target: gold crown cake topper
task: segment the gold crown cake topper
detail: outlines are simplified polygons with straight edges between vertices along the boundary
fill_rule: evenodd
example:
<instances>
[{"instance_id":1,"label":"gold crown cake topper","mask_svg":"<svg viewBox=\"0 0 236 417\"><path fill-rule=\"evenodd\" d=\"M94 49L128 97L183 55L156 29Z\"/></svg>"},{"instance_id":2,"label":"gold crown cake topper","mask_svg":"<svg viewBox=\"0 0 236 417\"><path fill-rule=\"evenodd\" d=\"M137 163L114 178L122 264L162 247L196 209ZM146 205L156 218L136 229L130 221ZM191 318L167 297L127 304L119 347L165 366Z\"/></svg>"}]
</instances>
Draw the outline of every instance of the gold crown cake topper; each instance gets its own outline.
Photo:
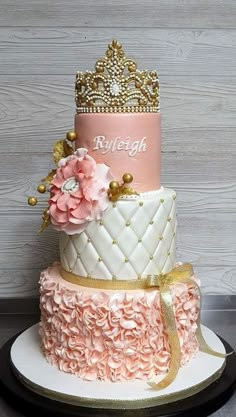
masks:
<instances>
[{"instance_id":1,"label":"gold crown cake topper","mask_svg":"<svg viewBox=\"0 0 236 417\"><path fill-rule=\"evenodd\" d=\"M105 57L98 60L95 65L95 71L77 72L76 77L75 90L75 94L77 113L104 112L155 112L159 111L159 88L158 75L156 71L138 70L136 62L130 58L126 58L121 44L114 39L108 46Z\"/></svg>"}]
</instances>

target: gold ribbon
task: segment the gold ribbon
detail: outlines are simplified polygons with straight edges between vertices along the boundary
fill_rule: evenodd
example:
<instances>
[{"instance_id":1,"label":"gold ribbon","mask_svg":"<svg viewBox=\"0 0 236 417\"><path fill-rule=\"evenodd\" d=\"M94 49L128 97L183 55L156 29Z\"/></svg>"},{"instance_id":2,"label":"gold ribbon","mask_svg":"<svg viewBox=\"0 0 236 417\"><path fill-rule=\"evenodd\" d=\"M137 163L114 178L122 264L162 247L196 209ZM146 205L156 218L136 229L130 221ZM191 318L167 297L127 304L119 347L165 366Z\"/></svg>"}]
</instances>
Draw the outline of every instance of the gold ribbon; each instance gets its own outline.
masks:
<instances>
[{"instance_id":1,"label":"gold ribbon","mask_svg":"<svg viewBox=\"0 0 236 417\"><path fill-rule=\"evenodd\" d=\"M153 288L158 288L160 292L161 305L165 327L167 333L170 349L171 356L169 368L167 374L161 382L155 383L150 382L149 384L152 388L160 390L165 388L174 381L179 371L181 360L181 349L177 330L171 292L171 286L175 285L180 282L194 287L198 291L200 301L201 299L201 294L200 289L197 283L193 278L193 269L191 264L188 263L178 266L168 273L161 275L148 275L146 279L132 280L108 280L82 277L61 269L61 274L64 279L74 284L91 288L111 290L135 290ZM199 345L199 350L217 357L224 358L231 353L227 354L223 354L212 349L205 340L201 330L201 322L200 317L201 303L197 323L196 338Z\"/></svg>"},{"instance_id":2,"label":"gold ribbon","mask_svg":"<svg viewBox=\"0 0 236 417\"><path fill-rule=\"evenodd\" d=\"M149 287L159 287L162 311L170 348L171 356L169 368L167 374L162 381L156 384L154 383L148 383L152 388L160 390L165 388L174 381L179 371L181 359L181 350L176 325L171 293L171 286L176 284L179 282L194 286L194 287L198 292L200 301L201 297L200 289L197 283L193 278L193 269L191 264L184 264L173 269L170 273L160 276L152 275L148 277ZM200 305L197 323L196 338L199 346L199 350L217 357L225 358L227 354L223 354L212 349L205 340L201 330L201 322L200 318L201 304Z\"/></svg>"}]
</instances>

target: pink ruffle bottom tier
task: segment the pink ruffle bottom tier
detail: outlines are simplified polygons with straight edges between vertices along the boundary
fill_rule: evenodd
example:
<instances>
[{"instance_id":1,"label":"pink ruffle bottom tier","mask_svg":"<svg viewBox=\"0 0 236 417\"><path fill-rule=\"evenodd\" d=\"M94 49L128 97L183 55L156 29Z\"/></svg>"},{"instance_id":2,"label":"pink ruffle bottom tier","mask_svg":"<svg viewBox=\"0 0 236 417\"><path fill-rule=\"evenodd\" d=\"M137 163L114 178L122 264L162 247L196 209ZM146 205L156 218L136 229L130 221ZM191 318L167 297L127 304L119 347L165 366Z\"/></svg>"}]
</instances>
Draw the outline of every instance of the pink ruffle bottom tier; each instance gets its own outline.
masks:
<instances>
[{"instance_id":1,"label":"pink ruffle bottom tier","mask_svg":"<svg viewBox=\"0 0 236 417\"><path fill-rule=\"evenodd\" d=\"M82 287L69 283L62 278L59 272L59 265L57 264L42 272L40 280L40 305L41 311L40 334L42 342L42 351L49 362L57 367L62 371L73 374L85 380L118 381L124 381L137 379L148 380L156 376L167 372L170 360L170 350L160 305L160 293L157 289L128 291L107 291ZM172 287L172 297L182 356L181 367L194 357L198 350L198 346L195 335L199 310L199 297L194 287L179 283Z\"/></svg>"}]
</instances>

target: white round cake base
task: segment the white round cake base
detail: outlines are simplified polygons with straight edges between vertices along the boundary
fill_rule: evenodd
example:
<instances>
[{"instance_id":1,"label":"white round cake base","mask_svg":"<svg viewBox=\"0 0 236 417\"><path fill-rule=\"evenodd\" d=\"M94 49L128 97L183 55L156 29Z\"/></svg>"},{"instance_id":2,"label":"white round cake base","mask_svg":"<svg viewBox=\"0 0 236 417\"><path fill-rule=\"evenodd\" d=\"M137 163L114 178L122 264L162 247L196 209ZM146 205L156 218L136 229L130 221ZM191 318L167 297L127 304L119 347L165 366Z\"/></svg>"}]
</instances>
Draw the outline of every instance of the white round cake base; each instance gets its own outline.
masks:
<instances>
[{"instance_id":1,"label":"white round cake base","mask_svg":"<svg viewBox=\"0 0 236 417\"><path fill-rule=\"evenodd\" d=\"M11 348L11 361L14 372L24 385L36 393L54 400L69 404L88 407L118 409L123 408L129 409L149 407L168 403L189 397L201 391L219 378L224 369L225 363L225 359L216 357L205 353L199 352L192 361L180 369L176 379L171 385L162 390L156 390L151 388L146 382L140 381L108 383L97 381L85 381L73 375L62 372L55 366L50 365L42 354L40 347L40 338L38 332L38 323L26 330L17 337ZM214 332L202 325L203 334L208 344L215 350L222 353L225 353L224 345Z\"/></svg>"}]
</instances>

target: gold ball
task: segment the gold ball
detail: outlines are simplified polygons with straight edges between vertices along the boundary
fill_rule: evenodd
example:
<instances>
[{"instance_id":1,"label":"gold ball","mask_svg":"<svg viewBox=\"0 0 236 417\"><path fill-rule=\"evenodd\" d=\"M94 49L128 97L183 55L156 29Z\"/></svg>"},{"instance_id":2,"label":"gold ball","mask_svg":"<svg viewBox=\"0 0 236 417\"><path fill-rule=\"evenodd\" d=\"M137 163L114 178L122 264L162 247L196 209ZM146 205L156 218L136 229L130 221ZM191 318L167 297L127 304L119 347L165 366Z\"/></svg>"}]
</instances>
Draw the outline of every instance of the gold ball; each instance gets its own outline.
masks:
<instances>
[{"instance_id":1,"label":"gold ball","mask_svg":"<svg viewBox=\"0 0 236 417\"><path fill-rule=\"evenodd\" d=\"M125 184L126 183L131 183L133 181L133 177L132 174L129 173L125 173L122 178Z\"/></svg>"},{"instance_id":2,"label":"gold ball","mask_svg":"<svg viewBox=\"0 0 236 417\"><path fill-rule=\"evenodd\" d=\"M67 132L66 136L67 140L71 141L72 142L76 140L77 136L75 132L74 131L71 131Z\"/></svg>"},{"instance_id":3,"label":"gold ball","mask_svg":"<svg viewBox=\"0 0 236 417\"><path fill-rule=\"evenodd\" d=\"M134 64L130 64L128 67L129 72L135 72L136 68L135 64L133 63Z\"/></svg>"},{"instance_id":4,"label":"gold ball","mask_svg":"<svg viewBox=\"0 0 236 417\"><path fill-rule=\"evenodd\" d=\"M145 105L145 101L143 99L139 99L139 105Z\"/></svg>"},{"instance_id":5,"label":"gold ball","mask_svg":"<svg viewBox=\"0 0 236 417\"><path fill-rule=\"evenodd\" d=\"M114 181L114 180L110 182L109 187L111 190L115 190L119 188L119 184L118 181Z\"/></svg>"},{"instance_id":6,"label":"gold ball","mask_svg":"<svg viewBox=\"0 0 236 417\"><path fill-rule=\"evenodd\" d=\"M32 196L28 198L28 204L31 206L35 206L38 202L37 198Z\"/></svg>"},{"instance_id":7,"label":"gold ball","mask_svg":"<svg viewBox=\"0 0 236 417\"><path fill-rule=\"evenodd\" d=\"M37 191L40 193L45 193L46 191L46 186L43 184L39 184L37 188Z\"/></svg>"}]
</instances>

